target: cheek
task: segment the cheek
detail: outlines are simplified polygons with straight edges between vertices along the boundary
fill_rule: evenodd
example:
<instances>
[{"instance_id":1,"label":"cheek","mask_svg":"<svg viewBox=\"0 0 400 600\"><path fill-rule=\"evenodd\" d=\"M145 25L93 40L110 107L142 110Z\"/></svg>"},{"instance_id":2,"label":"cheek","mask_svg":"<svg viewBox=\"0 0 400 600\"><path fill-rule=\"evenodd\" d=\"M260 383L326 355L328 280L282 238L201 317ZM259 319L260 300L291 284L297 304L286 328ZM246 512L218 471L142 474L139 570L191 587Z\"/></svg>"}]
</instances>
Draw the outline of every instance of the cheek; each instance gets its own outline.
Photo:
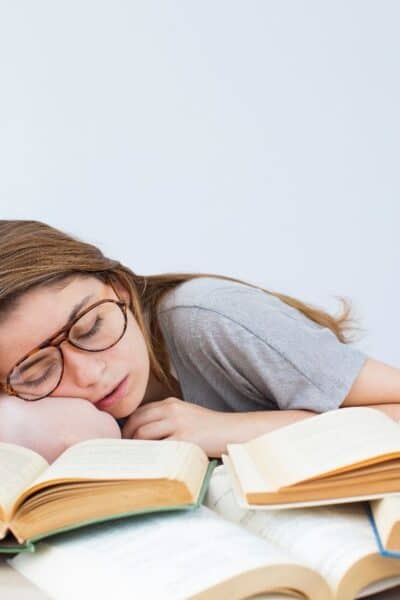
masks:
<instances>
[{"instance_id":1,"label":"cheek","mask_svg":"<svg viewBox=\"0 0 400 600\"><path fill-rule=\"evenodd\" d=\"M138 328L128 327L126 334L124 336L116 346L108 350L108 362L116 362L123 363L134 369L134 370L141 369L149 364L149 356L146 344L143 336Z\"/></svg>"}]
</instances>

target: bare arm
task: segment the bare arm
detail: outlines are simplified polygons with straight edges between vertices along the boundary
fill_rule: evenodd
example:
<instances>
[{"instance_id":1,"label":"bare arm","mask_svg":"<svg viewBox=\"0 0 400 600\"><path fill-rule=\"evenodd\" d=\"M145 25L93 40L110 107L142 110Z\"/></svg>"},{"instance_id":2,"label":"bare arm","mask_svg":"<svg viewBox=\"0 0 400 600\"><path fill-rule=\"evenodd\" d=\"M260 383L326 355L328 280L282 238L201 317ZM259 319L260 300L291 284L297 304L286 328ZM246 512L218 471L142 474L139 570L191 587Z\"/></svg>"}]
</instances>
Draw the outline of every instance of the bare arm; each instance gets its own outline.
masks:
<instances>
[{"instance_id":1,"label":"bare arm","mask_svg":"<svg viewBox=\"0 0 400 600\"><path fill-rule=\"evenodd\" d=\"M140 406L129 416L123 428L123 437L137 439L179 439L193 442L202 447L209 456L214 457L226 452L227 443L241 443L300 420L314 416L315 412L304 410L273 410L239 413L228 413L215 411L186 402L173 396L162 400L153 401ZM369 358L365 363L351 389L340 408L344 409L351 406L367 406L380 410L395 420L400 420L400 370Z\"/></svg>"},{"instance_id":2,"label":"bare arm","mask_svg":"<svg viewBox=\"0 0 400 600\"><path fill-rule=\"evenodd\" d=\"M396 421L400 421L400 369L388 365L382 362L372 359L367 359L340 408L345 408L353 406L366 406L380 410ZM236 429L234 441L246 441L273 430L317 414L311 411L301 410L280 410L278 411L265 411L242 413L240 426Z\"/></svg>"},{"instance_id":3,"label":"bare arm","mask_svg":"<svg viewBox=\"0 0 400 600\"><path fill-rule=\"evenodd\" d=\"M296 422L320 414L314 412L302 410L271 410L243 413L223 413L224 417L224 428L220 427L217 435L215 439L216 443L213 456L219 456L223 453L226 453L226 443L238 443L245 442L274 430ZM400 421L400 404L372 404L368 407L379 410L396 421Z\"/></svg>"},{"instance_id":4,"label":"bare arm","mask_svg":"<svg viewBox=\"0 0 400 600\"><path fill-rule=\"evenodd\" d=\"M400 421L400 369L388 365L382 362L368 358L340 408L346 408L352 406L366 406L380 410L396 421ZM312 411L298 410L284 410L282 411L263 411L251 413L244 413L244 424L243 437L250 439L291 423L318 414Z\"/></svg>"},{"instance_id":5,"label":"bare arm","mask_svg":"<svg viewBox=\"0 0 400 600\"><path fill-rule=\"evenodd\" d=\"M320 414L311 411L299 410L283 410L279 411L263 411L246 413L242 413L243 419L243 441L248 440L268 432L315 415ZM396 421L400 421L400 403L398 404L370 404L368 408L373 408L379 410ZM231 413L234 414L241 414L239 413Z\"/></svg>"},{"instance_id":6,"label":"bare arm","mask_svg":"<svg viewBox=\"0 0 400 600\"><path fill-rule=\"evenodd\" d=\"M364 364L358 376L354 382L341 407L363 405L396 404L400 404L400 369L396 368L374 359L368 359Z\"/></svg>"}]
</instances>

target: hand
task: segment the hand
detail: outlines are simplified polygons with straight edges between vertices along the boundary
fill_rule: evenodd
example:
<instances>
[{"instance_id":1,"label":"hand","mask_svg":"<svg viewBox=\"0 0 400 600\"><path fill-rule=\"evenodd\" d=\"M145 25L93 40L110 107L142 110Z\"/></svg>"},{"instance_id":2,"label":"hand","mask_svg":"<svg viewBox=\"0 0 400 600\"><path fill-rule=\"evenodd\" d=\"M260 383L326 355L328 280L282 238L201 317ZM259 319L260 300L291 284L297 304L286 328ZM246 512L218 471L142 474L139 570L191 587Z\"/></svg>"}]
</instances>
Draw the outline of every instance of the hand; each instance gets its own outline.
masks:
<instances>
[{"instance_id":1,"label":"hand","mask_svg":"<svg viewBox=\"0 0 400 600\"><path fill-rule=\"evenodd\" d=\"M240 432L242 414L218 412L189 403L174 397L169 397L164 400L148 403L138 407L129 417L122 429L122 437L130 439L155 440L182 440L192 442L200 446L209 457L220 457L222 452L226 452L226 443L235 441Z\"/></svg>"},{"instance_id":2,"label":"hand","mask_svg":"<svg viewBox=\"0 0 400 600\"><path fill-rule=\"evenodd\" d=\"M0 393L0 441L17 444L31 449L42 455L50 463L68 447L83 440L98 438L117 438L121 437L119 426L112 416L95 408L89 401L78 398L56 397L48 397L38 401L30 402Z\"/></svg>"}]
</instances>

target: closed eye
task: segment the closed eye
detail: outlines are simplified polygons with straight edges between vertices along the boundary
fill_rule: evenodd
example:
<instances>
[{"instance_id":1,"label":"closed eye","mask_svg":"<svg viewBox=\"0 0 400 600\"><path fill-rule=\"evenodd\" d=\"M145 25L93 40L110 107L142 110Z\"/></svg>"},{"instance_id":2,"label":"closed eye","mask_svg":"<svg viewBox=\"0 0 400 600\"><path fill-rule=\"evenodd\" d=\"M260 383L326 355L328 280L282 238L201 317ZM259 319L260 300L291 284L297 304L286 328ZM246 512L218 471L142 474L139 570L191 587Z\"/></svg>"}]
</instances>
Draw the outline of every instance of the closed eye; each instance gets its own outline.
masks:
<instances>
[{"instance_id":1,"label":"closed eye","mask_svg":"<svg viewBox=\"0 0 400 600\"><path fill-rule=\"evenodd\" d=\"M98 316L92 329L85 333L78 336L78 339L85 339L89 338L93 336L99 331L101 324L104 320L102 317Z\"/></svg>"}]
</instances>

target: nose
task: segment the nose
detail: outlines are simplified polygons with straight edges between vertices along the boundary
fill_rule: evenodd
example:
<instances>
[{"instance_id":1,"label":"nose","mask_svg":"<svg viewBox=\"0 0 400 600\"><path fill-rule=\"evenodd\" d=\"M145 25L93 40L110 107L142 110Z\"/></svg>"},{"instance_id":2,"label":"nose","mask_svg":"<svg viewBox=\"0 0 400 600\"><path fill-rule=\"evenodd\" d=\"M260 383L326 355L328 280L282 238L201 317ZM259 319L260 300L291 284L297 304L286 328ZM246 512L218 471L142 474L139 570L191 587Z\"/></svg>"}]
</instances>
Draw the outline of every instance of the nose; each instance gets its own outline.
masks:
<instances>
[{"instance_id":1,"label":"nose","mask_svg":"<svg viewBox=\"0 0 400 600\"><path fill-rule=\"evenodd\" d=\"M80 388L88 388L98 383L105 369L106 365L105 361L101 356L102 352L90 352L76 348L65 341L60 347L63 355L64 363L64 368L63 381L67 380L71 381Z\"/></svg>"}]
</instances>

